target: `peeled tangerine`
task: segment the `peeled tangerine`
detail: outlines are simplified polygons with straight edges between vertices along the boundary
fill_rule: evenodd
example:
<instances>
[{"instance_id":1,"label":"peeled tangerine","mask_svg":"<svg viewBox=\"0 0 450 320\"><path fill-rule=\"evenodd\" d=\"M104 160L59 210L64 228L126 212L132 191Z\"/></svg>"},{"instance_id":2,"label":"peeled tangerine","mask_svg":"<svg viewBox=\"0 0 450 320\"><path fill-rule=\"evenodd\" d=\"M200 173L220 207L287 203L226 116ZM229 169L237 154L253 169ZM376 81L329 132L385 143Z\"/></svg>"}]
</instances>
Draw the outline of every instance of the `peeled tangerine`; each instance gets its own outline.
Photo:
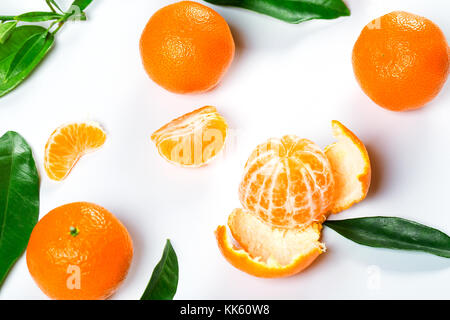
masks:
<instances>
[{"instance_id":1,"label":"peeled tangerine","mask_svg":"<svg viewBox=\"0 0 450 320\"><path fill-rule=\"evenodd\" d=\"M311 141L293 136L285 136L280 139L270 139L256 148L247 162L243 179L239 189L240 199L244 209L235 209L228 219L228 226L236 243L232 243L225 226L219 226L216 231L216 236L220 250L226 259L235 267L254 276L270 278L290 276L299 272L308 267L325 249L325 245L320 242L322 223L330 213L337 213L364 199L369 189L371 173L369 157L366 149L361 141L349 130L338 121L332 121L333 135L337 142L325 148L325 153Z\"/></svg>"}]
</instances>

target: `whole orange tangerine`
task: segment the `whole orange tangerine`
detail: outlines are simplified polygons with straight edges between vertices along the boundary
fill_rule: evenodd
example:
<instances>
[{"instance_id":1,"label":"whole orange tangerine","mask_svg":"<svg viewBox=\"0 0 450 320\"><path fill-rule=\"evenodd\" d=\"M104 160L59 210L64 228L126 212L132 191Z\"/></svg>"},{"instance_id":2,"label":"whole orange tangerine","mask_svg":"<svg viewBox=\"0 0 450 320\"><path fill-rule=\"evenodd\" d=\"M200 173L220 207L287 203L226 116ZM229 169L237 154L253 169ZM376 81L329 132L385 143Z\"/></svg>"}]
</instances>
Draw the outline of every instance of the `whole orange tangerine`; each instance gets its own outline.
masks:
<instances>
[{"instance_id":1,"label":"whole orange tangerine","mask_svg":"<svg viewBox=\"0 0 450 320\"><path fill-rule=\"evenodd\" d=\"M377 104L387 109L395 111L402 111L421 108L433 99L441 90L448 76L449 70L449 48L443 33L437 25L428 19L410 13L397 11L390 13L374 20L364 28L354 46L353 53L353 67L356 78L363 91Z\"/></svg>"},{"instance_id":2,"label":"whole orange tangerine","mask_svg":"<svg viewBox=\"0 0 450 320\"><path fill-rule=\"evenodd\" d=\"M69 300L96 300L105 299L112 295L125 279L133 257L133 247L132 240L128 232L121 222L107 210L95 204L84 202L78 202L64 205L52 210L39 221L32 232L27 249L27 264L30 273L43 292L52 299Z\"/></svg>"},{"instance_id":3,"label":"whole orange tangerine","mask_svg":"<svg viewBox=\"0 0 450 320\"><path fill-rule=\"evenodd\" d=\"M140 42L140 50L144 67L150 77L158 84L171 92L180 93L195 93L207 91L216 86L225 74L233 59L235 50L235 44L227 22L216 12L210 8L196 2L188 1L182 1L167 6L159 10L151 17L142 34Z\"/></svg>"}]
</instances>

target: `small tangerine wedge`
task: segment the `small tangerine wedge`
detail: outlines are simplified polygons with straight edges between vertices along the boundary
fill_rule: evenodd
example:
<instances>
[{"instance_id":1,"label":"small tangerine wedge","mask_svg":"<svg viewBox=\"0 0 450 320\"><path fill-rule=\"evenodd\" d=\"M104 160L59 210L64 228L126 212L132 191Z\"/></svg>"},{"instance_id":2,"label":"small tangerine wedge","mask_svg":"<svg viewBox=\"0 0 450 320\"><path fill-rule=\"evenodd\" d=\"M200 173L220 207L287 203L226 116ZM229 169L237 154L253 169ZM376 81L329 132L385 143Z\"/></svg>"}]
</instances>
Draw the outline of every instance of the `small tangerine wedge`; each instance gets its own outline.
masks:
<instances>
[{"instance_id":1,"label":"small tangerine wedge","mask_svg":"<svg viewBox=\"0 0 450 320\"><path fill-rule=\"evenodd\" d=\"M371 177L371 166L369 156L365 146L357 136L342 124L338 121L334 120L332 124L333 137L338 141L330 145L325 148L325 153L329 160L332 168L336 186L336 192L334 204L331 209L331 213L337 213L342 211L363 200L366 196L370 187Z\"/></svg>"},{"instance_id":2,"label":"small tangerine wedge","mask_svg":"<svg viewBox=\"0 0 450 320\"><path fill-rule=\"evenodd\" d=\"M105 131L95 122L78 123L73 123L61 126L51 134L45 147L44 163L44 167L47 174L52 180L60 181L65 179L82 156L98 149L105 143L106 137Z\"/></svg>"},{"instance_id":3,"label":"small tangerine wedge","mask_svg":"<svg viewBox=\"0 0 450 320\"><path fill-rule=\"evenodd\" d=\"M223 255L229 263L238 269L251 275L264 278L274 278L291 276L300 272L309 266L319 255L325 251L325 245L319 241L321 236L321 224L315 223L303 230L295 229L288 229L273 227L264 222L253 214L245 210L239 209L235 209L229 217L228 224L232 235L238 244L238 246L234 245L227 233L227 228L224 226L219 226L215 232L218 245Z\"/></svg>"},{"instance_id":4,"label":"small tangerine wedge","mask_svg":"<svg viewBox=\"0 0 450 320\"><path fill-rule=\"evenodd\" d=\"M187 167L199 167L207 164L217 156L224 147L228 131L228 126L224 118L218 113L216 108L211 106L206 106L184 115L170 122L152 134L151 139L156 145L161 156L171 163Z\"/></svg>"},{"instance_id":5,"label":"small tangerine wedge","mask_svg":"<svg viewBox=\"0 0 450 320\"><path fill-rule=\"evenodd\" d=\"M309 140L292 135L286 135L280 139L276 138L270 139L256 148L249 158L246 164L242 181L239 188L240 201L244 208L256 215L266 222L274 226L284 228L305 228L315 222L321 222L325 220L334 200L334 180L330 163L323 151L315 144Z\"/></svg>"},{"instance_id":6,"label":"small tangerine wedge","mask_svg":"<svg viewBox=\"0 0 450 320\"><path fill-rule=\"evenodd\" d=\"M43 292L52 299L65 300L99 300L106 299L114 293L126 278L133 256L133 245L132 240L126 228L114 215L104 208L92 203L78 202L64 205L52 210L39 221L33 230L28 245L26 255L27 264L30 274Z\"/></svg>"}]
</instances>

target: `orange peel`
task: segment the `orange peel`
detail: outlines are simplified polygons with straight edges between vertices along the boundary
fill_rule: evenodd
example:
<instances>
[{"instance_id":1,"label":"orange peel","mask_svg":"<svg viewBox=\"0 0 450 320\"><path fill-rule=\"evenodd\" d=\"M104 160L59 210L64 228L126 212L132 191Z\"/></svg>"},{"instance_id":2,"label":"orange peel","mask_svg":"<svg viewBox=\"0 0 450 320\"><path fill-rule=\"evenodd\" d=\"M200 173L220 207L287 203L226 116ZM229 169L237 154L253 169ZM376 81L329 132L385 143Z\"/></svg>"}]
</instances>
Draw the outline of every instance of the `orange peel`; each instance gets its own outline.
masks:
<instances>
[{"instance_id":1,"label":"orange peel","mask_svg":"<svg viewBox=\"0 0 450 320\"><path fill-rule=\"evenodd\" d=\"M235 209L228 218L228 226L234 239L238 245L234 245L227 232L226 226L219 226L215 233L219 248L226 260L236 268L253 276L265 278L275 278L291 276L300 272L309 266L319 255L325 251L325 245L320 242L322 226L316 222L304 230L279 228L271 226L246 210L240 209Z\"/></svg>"},{"instance_id":2,"label":"orange peel","mask_svg":"<svg viewBox=\"0 0 450 320\"><path fill-rule=\"evenodd\" d=\"M371 168L369 156L365 146L359 138L351 131L338 121L332 120L332 128L333 136L338 141L330 145L325 148L325 153L328 158L332 168L336 186L335 191L335 200L330 212L335 214L349 208L355 204L363 200L366 196L370 187L371 177Z\"/></svg>"},{"instance_id":3,"label":"orange peel","mask_svg":"<svg viewBox=\"0 0 450 320\"><path fill-rule=\"evenodd\" d=\"M300 272L310 266L317 257L326 250L324 244L320 242L323 219L311 220L309 224L304 224L302 229L291 225L281 227L254 211L252 207L247 208L241 197L244 209L235 209L228 218L228 225L232 238L228 234L226 226L219 226L215 233L219 249L228 262L238 269L254 276L268 278L287 277ZM333 198L327 214L340 212L363 200L368 193L371 177L371 169L369 155L364 145L356 135L338 121L332 121L333 136L337 141L325 148L324 157L327 161L319 161L328 165L334 188ZM320 153L311 151L313 144L306 139L295 139L296 143L286 143L278 144L289 148L258 147L250 158L263 159L259 162L266 161L272 157L277 160L280 155L285 156L283 152L272 155L271 150L289 150L288 157L300 145L308 146L300 148L301 152L307 151L315 157L309 156L302 163L309 168L315 159L320 158ZM253 173L246 164L246 174L251 173L256 177L252 181L256 184L263 174ZM247 189L250 195L258 192L257 185ZM277 140L272 139L266 144L277 146ZM262 165L252 160L259 169ZM262 185L266 185L263 179ZM284 185L280 182L280 188Z\"/></svg>"}]
</instances>

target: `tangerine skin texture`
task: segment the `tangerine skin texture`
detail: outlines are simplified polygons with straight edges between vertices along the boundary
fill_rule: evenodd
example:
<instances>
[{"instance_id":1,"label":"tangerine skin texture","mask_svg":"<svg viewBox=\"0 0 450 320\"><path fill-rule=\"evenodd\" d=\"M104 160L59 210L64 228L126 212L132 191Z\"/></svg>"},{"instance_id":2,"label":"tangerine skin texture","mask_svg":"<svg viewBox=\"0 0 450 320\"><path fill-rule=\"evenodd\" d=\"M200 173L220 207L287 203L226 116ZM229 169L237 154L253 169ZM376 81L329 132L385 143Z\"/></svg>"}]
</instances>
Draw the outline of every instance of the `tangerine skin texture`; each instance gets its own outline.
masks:
<instances>
[{"instance_id":1,"label":"tangerine skin texture","mask_svg":"<svg viewBox=\"0 0 450 320\"><path fill-rule=\"evenodd\" d=\"M183 1L166 6L155 13L150 19L142 34L140 42L140 50L144 67L149 76L158 84L168 90L175 93L197 93L207 91L216 86L225 74L233 59L235 51L235 44L227 22L216 12L210 8L198 3L190 1Z\"/></svg>"},{"instance_id":2,"label":"tangerine skin texture","mask_svg":"<svg viewBox=\"0 0 450 320\"><path fill-rule=\"evenodd\" d=\"M132 240L128 232L121 222L105 209L95 204L84 202L78 202L61 206L51 211L38 222L31 235L27 250L27 263L30 274L43 292L52 299L65 300L98 300L105 299L112 295L125 279L133 257L133 247ZM79 268L80 289L69 288L68 283L72 283L70 278L73 273L74 268ZM70 234L70 227L76 227L79 233L75 236Z\"/></svg>"},{"instance_id":3,"label":"tangerine skin texture","mask_svg":"<svg viewBox=\"0 0 450 320\"><path fill-rule=\"evenodd\" d=\"M330 163L324 153L316 144L309 140L299 138L293 135L286 135L280 139L273 138L257 146L250 156L245 166L244 173L239 189L240 200L243 207L263 220L273 226L283 228L306 228L314 222L323 222L326 218L334 200L335 190L335 184Z\"/></svg>"},{"instance_id":4,"label":"tangerine skin texture","mask_svg":"<svg viewBox=\"0 0 450 320\"><path fill-rule=\"evenodd\" d=\"M449 48L443 33L436 24L426 18L405 12L393 12L372 21L364 28L354 46L352 59L354 72L357 80L364 92L377 104L389 110L398 111L410 110L423 107L437 95L445 84L449 71Z\"/></svg>"}]
</instances>

